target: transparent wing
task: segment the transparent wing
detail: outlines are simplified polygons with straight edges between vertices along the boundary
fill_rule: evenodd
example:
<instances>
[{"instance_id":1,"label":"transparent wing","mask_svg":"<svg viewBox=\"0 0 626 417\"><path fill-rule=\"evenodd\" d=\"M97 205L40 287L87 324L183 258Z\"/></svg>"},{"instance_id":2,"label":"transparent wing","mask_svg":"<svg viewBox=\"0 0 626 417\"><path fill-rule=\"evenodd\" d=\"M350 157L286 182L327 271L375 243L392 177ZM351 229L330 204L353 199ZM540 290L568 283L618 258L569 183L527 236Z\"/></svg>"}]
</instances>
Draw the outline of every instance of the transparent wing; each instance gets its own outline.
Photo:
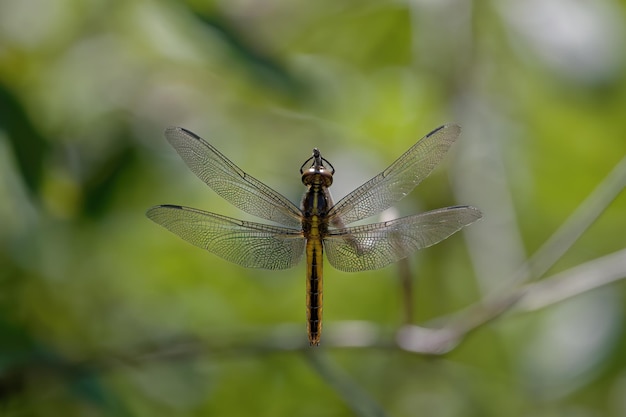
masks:
<instances>
[{"instance_id":1,"label":"transparent wing","mask_svg":"<svg viewBox=\"0 0 626 417\"><path fill-rule=\"evenodd\" d=\"M204 249L226 260L248 268L277 269L287 269L297 264L301 259L304 252L305 241L300 230L279 227L243 221L187 207L168 205L151 207L146 213L147 217L194 245Z\"/></svg>"},{"instance_id":2,"label":"transparent wing","mask_svg":"<svg viewBox=\"0 0 626 417\"><path fill-rule=\"evenodd\" d=\"M300 209L279 193L244 172L211 145L195 134L180 127L171 127L166 129L165 136L191 170L195 174L219 195L238 208L252 215L291 227L301 227Z\"/></svg>"},{"instance_id":3,"label":"transparent wing","mask_svg":"<svg viewBox=\"0 0 626 417\"><path fill-rule=\"evenodd\" d=\"M421 181L429 175L434 168L442 159L450 147L458 137L461 129L458 125L451 124L442 126L428 134L414 145L385 170L349 194L332 207L328 214L331 224L340 227L376 214L388 208L411 192Z\"/></svg>"},{"instance_id":4,"label":"transparent wing","mask_svg":"<svg viewBox=\"0 0 626 417\"><path fill-rule=\"evenodd\" d=\"M335 268L343 271L350 272L378 269L411 255L415 251L435 244L445 239L464 227L483 217L478 209L468 206L458 206L440 209L381 223L331 230L324 240L324 245L329 262Z\"/></svg>"}]
</instances>

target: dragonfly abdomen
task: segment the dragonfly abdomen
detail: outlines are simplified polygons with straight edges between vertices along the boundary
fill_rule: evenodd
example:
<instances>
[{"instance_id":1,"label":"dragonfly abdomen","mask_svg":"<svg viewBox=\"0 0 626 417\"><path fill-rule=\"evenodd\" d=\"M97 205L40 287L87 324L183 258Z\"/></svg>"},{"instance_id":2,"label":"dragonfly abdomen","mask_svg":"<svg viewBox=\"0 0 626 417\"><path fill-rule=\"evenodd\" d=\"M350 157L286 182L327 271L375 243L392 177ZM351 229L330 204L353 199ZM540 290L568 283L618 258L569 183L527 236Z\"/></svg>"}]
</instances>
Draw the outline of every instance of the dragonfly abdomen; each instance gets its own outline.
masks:
<instances>
[{"instance_id":1,"label":"dragonfly abdomen","mask_svg":"<svg viewBox=\"0 0 626 417\"><path fill-rule=\"evenodd\" d=\"M322 327L323 295L323 271L322 267L323 257L323 248L321 238L318 237L307 240L306 248L308 271L307 277L306 294L307 329L310 345L319 345L321 335Z\"/></svg>"}]
</instances>

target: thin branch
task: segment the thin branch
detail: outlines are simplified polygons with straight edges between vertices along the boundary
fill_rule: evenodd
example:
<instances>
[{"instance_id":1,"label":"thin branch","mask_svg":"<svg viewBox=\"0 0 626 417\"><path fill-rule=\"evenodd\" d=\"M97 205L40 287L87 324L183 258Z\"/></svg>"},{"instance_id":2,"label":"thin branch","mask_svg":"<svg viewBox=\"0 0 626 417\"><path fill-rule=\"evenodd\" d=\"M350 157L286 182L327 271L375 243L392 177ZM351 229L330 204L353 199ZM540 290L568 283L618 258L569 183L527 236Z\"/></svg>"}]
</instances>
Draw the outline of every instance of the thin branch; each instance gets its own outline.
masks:
<instances>
[{"instance_id":1,"label":"thin branch","mask_svg":"<svg viewBox=\"0 0 626 417\"><path fill-rule=\"evenodd\" d=\"M476 304L456 314L447 320L445 324L437 328L429 328L418 326L405 326L397 333L397 343L402 349L416 353L435 354L442 354L451 350L471 331L511 310L517 312L532 311L547 307L595 288L626 278L626 248L612 254L596 259L555 275L540 282L527 285L511 291L508 296L502 296L483 303Z\"/></svg>"},{"instance_id":2,"label":"thin branch","mask_svg":"<svg viewBox=\"0 0 626 417\"><path fill-rule=\"evenodd\" d=\"M533 255L520 270L514 282L519 284L530 280L539 278L545 274L563 255L608 207L614 200L626 187L626 155L613 169L584 201L580 204L576 210L564 223Z\"/></svg>"},{"instance_id":3,"label":"thin branch","mask_svg":"<svg viewBox=\"0 0 626 417\"><path fill-rule=\"evenodd\" d=\"M524 294L515 306L515 311L534 311L551 305L607 284L626 278L626 248L622 250L588 262L571 269L555 275L548 279L528 285L521 290Z\"/></svg>"}]
</instances>

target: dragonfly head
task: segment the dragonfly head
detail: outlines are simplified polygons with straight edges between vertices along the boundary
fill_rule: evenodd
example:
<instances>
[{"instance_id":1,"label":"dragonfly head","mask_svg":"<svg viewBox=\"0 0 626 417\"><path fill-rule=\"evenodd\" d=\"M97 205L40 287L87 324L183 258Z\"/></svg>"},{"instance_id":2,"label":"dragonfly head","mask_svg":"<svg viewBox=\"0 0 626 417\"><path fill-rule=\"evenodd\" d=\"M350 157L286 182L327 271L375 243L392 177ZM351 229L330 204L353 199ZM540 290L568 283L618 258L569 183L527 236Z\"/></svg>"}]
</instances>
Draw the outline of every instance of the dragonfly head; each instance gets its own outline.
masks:
<instances>
[{"instance_id":1,"label":"dragonfly head","mask_svg":"<svg viewBox=\"0 0 626 417\"><path fill-rule=\"evenodd\" d=\"M300 169L302 176L302 183L307 186L318 184L316 185L322 185L328 188L332 183L332 178L335 171L331 163L321 156L321 154L318 148L314 148L312 157L311 157L304 162ZM306 170L305 167L310 161L311 163L310 167ZM330 169L326 168L325 164L329 165Z\"/></svg>"}]
</instances>

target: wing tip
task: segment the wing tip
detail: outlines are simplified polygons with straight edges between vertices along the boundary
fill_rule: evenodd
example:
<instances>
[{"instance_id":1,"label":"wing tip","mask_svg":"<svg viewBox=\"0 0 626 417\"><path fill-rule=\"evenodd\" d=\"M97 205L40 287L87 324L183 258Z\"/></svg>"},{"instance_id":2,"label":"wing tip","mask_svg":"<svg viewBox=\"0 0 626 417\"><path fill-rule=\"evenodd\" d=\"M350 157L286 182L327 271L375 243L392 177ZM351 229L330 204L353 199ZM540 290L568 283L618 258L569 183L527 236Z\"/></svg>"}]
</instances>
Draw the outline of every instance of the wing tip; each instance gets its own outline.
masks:
<instances>
[{"instance_id":1,"label":"wing tip","mask_svg":"<svg viewBox=\"0 0 626 417\"><path fill-rule=\"evenodd\" d=\"M426 135L426 137L429 137L433 135L442 130L445 130L449 132L455 132L455 137L459 135L462 129L461 129L460 125L459 125L455 123L446 123L436 128Z\"/></svg>"},{"instance_id":2,"label":"wing tip","mask_svg":"<svg viewBox=\"0 0 626 417\"><path fill-rule=\"evenodd\" d=\"M166 128L164 132L164 136L168 139L173 138L181 134L192 137L193 138L198 140L202 140L201 137L189 130L182 127L174 126L170 126Z\"/></svg>"}]
</instances>

